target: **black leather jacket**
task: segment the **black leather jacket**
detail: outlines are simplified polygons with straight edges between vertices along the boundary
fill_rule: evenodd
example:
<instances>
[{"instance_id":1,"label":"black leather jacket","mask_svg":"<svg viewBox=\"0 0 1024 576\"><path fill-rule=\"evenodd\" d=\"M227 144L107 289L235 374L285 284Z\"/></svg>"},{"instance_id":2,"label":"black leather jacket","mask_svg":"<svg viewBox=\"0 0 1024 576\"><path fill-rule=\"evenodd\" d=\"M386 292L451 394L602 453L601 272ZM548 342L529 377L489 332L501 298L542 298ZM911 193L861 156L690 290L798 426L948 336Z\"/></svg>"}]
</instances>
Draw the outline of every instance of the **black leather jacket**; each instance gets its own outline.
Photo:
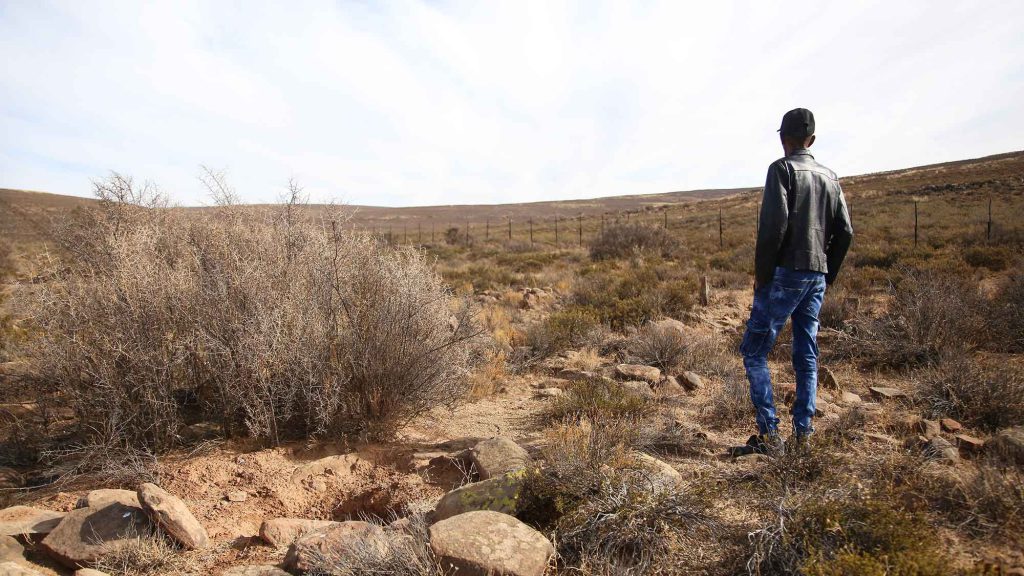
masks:
<instances>
[{"instance_id":1,"label":"black leather jacket","mask_svg":"<svg viewBox=\"0 0 1024 576\"><path fill-rule=\"evenodd\" d=\"M771 283L776 265L793 270L807 270L825 273L828 285L834 281L852 241L853 231L846 202L836 174L816 161L807 149L799 149L792 154L776 161L769 166L761 208L755 258L755 274L759 286Z\"/></svg>"}]
</instances>

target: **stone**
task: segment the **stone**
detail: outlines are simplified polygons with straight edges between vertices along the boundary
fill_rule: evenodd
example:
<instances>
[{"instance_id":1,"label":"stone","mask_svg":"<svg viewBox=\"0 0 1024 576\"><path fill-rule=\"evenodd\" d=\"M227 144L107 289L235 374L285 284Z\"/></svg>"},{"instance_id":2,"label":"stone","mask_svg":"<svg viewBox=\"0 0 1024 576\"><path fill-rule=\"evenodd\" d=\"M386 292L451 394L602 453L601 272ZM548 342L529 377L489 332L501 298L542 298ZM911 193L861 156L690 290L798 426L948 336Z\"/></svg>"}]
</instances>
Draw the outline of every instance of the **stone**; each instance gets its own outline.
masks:
<instances>
[{"instance_id":1,"label":"stone","mask_svg":"<svg viewBox=\"0 0 1024 576\"><path fill-rule=\"evenodd\" d=\"M274 518L263 521L259 529L259 536L268 544L277 548L288 546L298 538L308 533L326 528L339 522L296 518Z\"/></svg>"},{"instance_id":2,"label":"stone","mask_svg":"<svg viewBox=\"0 0 1024 576\"><path fill-rule=\"evenodd\" d=\"M521 447L509 438L497 437L479 442L470 452L471 460L481 480L487 480L523 468L529 464L530 458L526 450Z\"/></svg>"},{"instance_id":3,"label":"stone","mask_svg":"<svg viewBox=\"0 0 1024 576\"><path fill-rule=\"evenodd\" d=\"M42 573L26 565L12 561L0 562L0 575L5 576L43 576Z\"/></svg>"},{"instance_id":4,"label":"stone","mask_svg":"<svg viewBox=\"0 0 1024 576\"><path fill-rule=\"evenodd\" d=\"M65 513L19 505L0 510L0 535L17 536L24 534L48 534L57 526L66 515Z\"/></svg>"},{"instance_id":5,"label":"stone","mask_svg":"<svg viewBox=\"0 0 1024 576\"><path fill-rule=\"evenodd\" d=\"M667 463L646 453L637 453L636 458L643 469L649 473L648 477L651 482L652 489L655 491L662 491L676 488L682 481L682 475L677 470Z\"/></svg>"},{"instance_id":6,"label":"stone","mask_svg":"<svg viewBox=\"0 0 1024 576\"><path fill-rule=\"evenodd\" d=\"M543 576L554 551L553 546L542 534L512 516L491 511L476 511L459 515L436 523L430 527L429 534L431 550L445 573L452 572L464 576Z\"/></svg>"},{"instance_id":7,"label":"stone","mask_svg":"<svg viewBox=\"0 0 1024 576\"><path fill-rule=\"evenodd\" d=\"M820 367L818 373L818 383L820 387L829 390L839 390L840 388L839 382L834 373L829 367Z\"/></svg>"},{"instance_id":8,"label":"stone","mask_svg":"<svg viewBox=\"0 0 1024 576\"><path fill-rule=\"evenodd\" d=\"M248 566L237 566L229 569L221 573L221 576L290 576L289 573L273 565L252 565Z\"/></svg>"},{"instance_id":9,"label":"stone","mask_svg":"<svg viewBox=\"0 0 1024 576\"><path fill-rule=\"evenodd\" d=\"M17 539L10 535L0 535L0 561L11 561L24 559L24 548Z\"/></svg>"},{"instance_id":10,"label":"stone","mask_svg":"<svg viewBox=\"0 0 1024 576\"><path fill-rule=\"evenodd\" d=\"M825 417L834 415L838 415L840 411L838 407L825 400L819 400L816 402L815 413L815 417Z\"/></svg>"},{"instance_id":11,"label":"stone","mask_svg":"<svg viewBox=\"0 0 1024 576\"><path fill-rule=\"evenodd\" d=\"M959 454L957 448L952 445L949 441L939 435L928 440L925 445L923 451L926 457L947 463L954 464L959 461Z\"/></svg>"},{"instance_id":12,"label":"stone","mask_svg":"<svg viewBox=\"0 0 1024 576\"><path fill-rule=\"evenodd\" d=\"M954 437L958 447L962 453L973 455L981 454L984 450L985 446L984 440L964 433L954 434Z\"/></svg>"},{"instance_id":13,"label":"stone","mask_svg":"<svg viewBox=\"0 0 1024 576\"><path fill-rule=\"evenodd\" d=\"M940 421L941 428L945 431L951 433L955 433L961 431L963 428L962 424L955 420L951 418L942 418Z\"/></svg>"},{"instance_id":14,"label":"stone","mask_svg":"<svg viewBox=\"0 0 1024 576\"><path fill-rule=\"evenodd\" d=\"M236 490L227 492L226 498L229 502L233 502L238 503L247 501L248 495L245 491Z\"/></svg>"},{"instance_id":15,"label":"stone","mask_svg":"<svg viewBox=\"0 0 1024 576\"><path fill-rule=\"evenodd\" d=\"M67 514L57 527L41 541L40 548L56 560L70 567L93 563L105 555L125 546L129 545L151 529L151 525L141 506L135 506L114 500L108 500L97 505L76 509Z\"/></svg>"},{"instance_id":16,"label":"stone","mask_svg":"<svg viewBox=\"0 0 1024 576\"><path fill-rule=\"evenodd\" d=\"M433 521L443 520L467 512L481 510L489 510L513 515L517 511L521 491L527 475L526 470L513 471L498 477L466 485L451 491L441 498L435 508L433 515Z\"/></svg>"},{"instance_id":17,"label":"stone","mask_svg":"<svg viewBox=\"0 0 1024 576\"><path fill-rule=\"evenodd\" d=\"M877 400L890 400L903 399L907 398L907 394L898 388L888 387L869 387L869 390Z\"/></svg>"},{"instance_id":18,"label":"stone","mask_svg":"<svg viewBox=\"0 0 1024 576\"><path fill-rule=\"evenodd\" d=\"M25 487L25 479L19 472L12 468L6 467L0 467L0 489L15 489Z\"/></svg>"},{"instance_id":19,"label":"stone","mask_svg":"<svg viewBox=\"0 0 1024 576\"><path fill-rule=\"evenodd\" d=\"M843 391L840 396L840 401L843 403L853 405L860 404L862 401L861 397L857 394L852 392L847 392Z\"/></svg>"},{"instance_id":20,"label":"stone","mask_svg":"<svg viewBox=\"0 0 1024 576\"><path fill-rule=\"evenodd\" d=\"M940 422L928 419L921 419L916 422L916 427L915 431L926 439L930 439L939 436L941 432Z\"/></svg>"},{"instance_id":21,"label":"stone","mask_svg":"<svg viewBox=\"0 0 1024 576\"><path fill-rule=\"evenodd\" d=\"M143 509L149 516L150 520L184 548L190 550L207 548L211 543L205 529L195 517L183 500L152 483L144 483L137 489L137 495Z\"/></svg>"},{"instance_id":22,"label":"stone","mask_svg":"<svg viewBox=\"0 0 1024 576\"><path fill-rule=\"evenodd\" d=\"M542 388L538 389L535 393L537 397L551 398L558 397L564 395L564 391L560 388L554 387L549 388Z\"/></svg>"},{"instance_id":23,"label":"stone","mask_svg":"<svg viewBox=\"0 0 1024 576\"><path fill-rule=\"evenodd\" d=\"M991 439L988 444L988 451L998 456L1006 461L1024 465L1024 426L1018 426L1002 430Z\"/></svg>"},{"instance_id":24,"label":"stone","mask_svg":"<svg viewBox=\"0 0 1024 576\"><path fill-rule=\"evenodd\" d=\"M658 386L657 393L662 396L677 396L685 394L686 390L679 382L677 378L673 376L666 376Z\"/></svg>"},{"instance_id":25,"label":"stone","mask_svg":"<svg viewBox=\"0 0 1024 576\"><path fill-rule=\"evenodd\" d=\"M361 553L372 554L375 550L382 558L387 551L384 530L378 526L364 521L345 521L305 534L292 543L287 552L283 563L285 568L290 571L307 572L314 568L319 560L325 556L345 554L347 550L359 548Z\"/></svg>"},{"instance_id":26,"label":"stone","mask_svg":"<svg viewBox=\"0 0 1024 576\"><path fill-rule=\"evenodd\" d=\"M630 364L620 364L616 366L616 373L621 377L631 380L642 380L654 384L660 381L661 377L661 372L659 368L644 365Z\"/></svg>"},{"instance_id":27,"label":"stone","mask_svg":"<svg viewBox=\"0 0 1024 576\"><path fill-rule=\"evenodd\" d=\"M136 491L118 489L97 489L91 491L86 495L79 499L75 508L81 508L90 507L97 508L112 502L120 503L126 506L133 507L141 507Z\"/></svg>"},{"instance_id":28,"label":"stone","mask_svg":"<svg viewBox=\"0 0 1024 576\"><path fill-rule=\"evenodd\" d=\"M862 434L864 438L875 443L894 446L899 444L898 440L890 436L882 434L870 432L866 432Z\"/></svg>"},{"instance_id":29,"label":"stone","mask_svg":"<svg viewBox=\"0 0 1024 576\"><path fill-rule=\"evenodd\" d=\"M684 323L678 320L670 318L664 318L664 319L652 322L650 324L653 328L664 333L670 333L682 337L686 337L688 330Z\"/></svg>"},{"instance_id":30,"label":"stone","mask_svg":"<svg viewBox=\"0 0 1024 576\"><path fill-rule=\"evenodd\" d=\"M628 392L636 396L647 398L654 398L654 393L651 387L647 382L641 381L626 381L621 384Z\"/></svg>"},{"instance_id":31,"label":"stone","mask_svg":"<svg viewBox=\"0 0 1024 576\"><path fill-rule=\"evenodd\" d=\"M594 372L574 369L563 369L557 372L557 377L564 380L573 381L587 380L596 378L600 375Z\"/></svg>"},{"instance_id":32,"label":"stone","mask_svg":"<svg viewBox=\"0 0 1024 576\"><path fill-rule=\"evenodd\" d=\"M290 480L294 485L301 485L312 476L324 475L345 476L363 466L371 466L373 465L354 453L340 455L329 456L298 466L292 473Z\"/></svg>"},{"instance_id":33,"label":"stone","mask_svg":"<svg viewBox=\"0 0 1024 576\"><path fill-rule=\"evenodd\" d=\"M111 576L105 572L89 568L83 568L76 571L74 576Z\"/></svg>"},{"instance_id":34,"label":"stone","mask_svg":"<svg viewBox=\"0 0 1024 576\"><path fill-rule=\"evenodd\" d=\"M705 386L701 377L692 371L686 371L679 376L680 384L688 391L692 392L700 389Z\"/></svg>"}]
</instances>

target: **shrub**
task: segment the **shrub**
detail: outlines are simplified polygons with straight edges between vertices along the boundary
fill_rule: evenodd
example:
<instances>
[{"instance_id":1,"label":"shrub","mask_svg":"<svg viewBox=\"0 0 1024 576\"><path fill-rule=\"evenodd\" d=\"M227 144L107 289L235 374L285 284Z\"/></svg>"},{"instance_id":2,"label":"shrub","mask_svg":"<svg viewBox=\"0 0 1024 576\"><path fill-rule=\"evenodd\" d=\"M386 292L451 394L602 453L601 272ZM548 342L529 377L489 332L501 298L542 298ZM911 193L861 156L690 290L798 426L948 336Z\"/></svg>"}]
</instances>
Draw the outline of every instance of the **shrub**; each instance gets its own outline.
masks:
<instances>
[{"instance_id":1,"label":"shrub","mask_svg":"<svg viewBox=\"0 0 1024 576\"><path fill-rule=\"evenodd\" d=\"M583 270L573 290L572 301L579 306L590 308L602 322L609 324L613 329L621 330L629 326L638 326L664 316L679 317L691 309L695 302L697 292L696 277L681 276L677 267L662 266L657 263L631 265L623 269L602 267Z\"/></svg>"},{"instance_id":2,"label":"shrub","mask_svg":"<svg viewBox=\"0 0 1024 576\"><path fill-rule=\"evenodd\" d=\"M565 309L554 312L541 322L531 327L527 333L527 343L539 356L546 356L572 348L579 347L591 341L596 333L600 332L600 324L596 315L588 309L579 307L570 307Z\"/></svg>"},{"instance_id":3,"label":"shrub","mask_svg":"<svg viewBox=\"0 0 1024 576\"><path fill-rule=\"evenodd\" d=\"M985 339L989 348L1005 352L1024 352L1024 273L1018 272L1006 278L1000 286L988 308Z\"/></svg>"},{"instance_id":4,"label":"shrub","mask_svg":"<svg viewBox=\"0 0 1024 576\"><path fill-rule=\"evenodd\" d=\"M597 423L609 420L632 419L641 419L652 410L653 401L634 393L616 382L599 377L576 380L562 395L555 398L540 412L541 421L552 422L579 421L586 420Z\"/></svg>"},{"instance_id":5,"label":"shrub","mask_svg":"<svg viewBox=\"0 0 1024 576\"><path fill-rule=\"evenodd\" d=\"M679 331L663 329L654 324L647 324L640 329L626 344L628 359L637 363L655 366L664 371L670 370L679 364L686 356L688 346L686 340Z\"/></svg>"},{"instance_id":6,"label":"shrub","mask_svg":"<svg viewBox=\"0 0 1024 576\"><path fill-rule=\"evenodd\" d=\"M653 255L663 257L669 257L678 247L678 240L662 227L640 224L615 224L606 227L590 245L590 255L593 260L602 260L643 255Z\"/></svg>"},{"instance_id":7,"label":"shrub","mask_svg":"<svg viewBox=\"0 0 1024 576\"><path fill-rule=\"evenodd\" d=\"M702 408L705 419L711 426L731 426L735 423L745 418L751 418L753 410L750 399L749 386L744 378L736 374L726 375L722 382L713 391L709 402Z\"/></svg>"},{"instance_id":8,"label":"shrub","mask_svg":"<svg viewBox=\"0 0 1024 576\"><path fill-rule=\"evenodd\" d=\"M968 248L963 251L963 258L970 265L977 268L985 268L991 271L1002 271L1007 269L1012 263L1014 259L1014 254L1012 250L1005 246L983 246L979 245Z\"/></svg>"},{"instance_id":9,"label":"shrub","mask_svg":"<svg viewBox=\"0 0 1024 576\"><path fill-rule=\"evenodd\" d=\"M919 378L918 393L928 415L934 417L950 417L972 426L992 432L1001 428L1024 424L1024 370L1011 363L999 362L980 363L968 355L957 355L923 372Z\"/></svg>"},{"instance_id":10,"label":"shrub","mask_svg":"<svg viewBox=\"0 0 1024 576\"><path fill-rule=\"evenodd\" d=\"M423 514L415 513L407 517L408 522L401 532L385 526L378 535L363 539L352 539L353 544L327 550L313 558L307 574L315 576L371 576L382 575L407 576L443 576L445 572L435 559L429 545L428 523Z\"/></svg>"},{"instance_id":11,"label":"shrub","mask_svg":"<svg viewBox=\"0 0 1024 576\"><path fill-rule=\"evenodd\" d=\"M224 429L275 442L284 437L345 433L384 435L434 405L453 403L465 390L471 340L475 335L467 309L458 307L424 257L417 251L393 249L335 224L326 227L297 221L291 209L275 211L223 207L208 215L167 211L119 180L120 196L80 215L83 222L69 226L62 238L73 257L64 276L26 295L36 335L27 348L30 378L75 409L81 434L95 441L159 450L172 445L185 418L205 417L221 423Z\"/></svg>"}]
</instances>

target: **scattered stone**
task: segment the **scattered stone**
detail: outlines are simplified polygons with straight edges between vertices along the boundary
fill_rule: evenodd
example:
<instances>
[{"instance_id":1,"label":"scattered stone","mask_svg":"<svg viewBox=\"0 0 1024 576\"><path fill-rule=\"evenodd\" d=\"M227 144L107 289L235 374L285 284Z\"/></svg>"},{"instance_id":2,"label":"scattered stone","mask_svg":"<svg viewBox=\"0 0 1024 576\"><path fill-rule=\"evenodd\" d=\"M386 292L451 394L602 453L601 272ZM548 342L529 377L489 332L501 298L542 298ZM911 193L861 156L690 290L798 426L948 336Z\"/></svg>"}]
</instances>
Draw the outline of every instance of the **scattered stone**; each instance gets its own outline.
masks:
<instances>
[{"instance_id":1,"label":"scattered stone","mask_svg":"<svg viewBox=\"0 0 1024 576\"><path fill-rule=\"evenodd\" d=\"M141 507L136 491L117 489L97 489L91 491L77 501L76 508L84 508L88 507L97 508L101 507L107 504L116 502L131 507Z\"/></svg>"},{"instance_id":2,"label":"scattered stone","mask_svg":"<svg viewBox=\"0 0 1024 576\"><path fill-rule=\"evenodd\" d=\"M289 573L273 565L252 565L248 566L240 566L234 567L222 572L222 576L290 576Z\"/></svg>"},{"instance_id":3,"label":"scattered stone","mask_svg":"<svg viewBox=\"0 0 1024 576\"><path fill-rule=\"evenodd\" d=\"M660 381L661 377L661 373L660 369L651 366L632 364L620 364L616 366L616 373L621 377L632 380L643 380L652 384Z\"/></svg>"},{"instance_id":4,"label":"scattered stone","mask_svg":"<svg viewBox=\"0 0 1024 576\"><path fill-rule=\"evenodd\" d=\"M0 562L7 561L21 560L24 556L24 549L20 542L11 535L0 535Z\"/></svg>"},{"instance_id":5,"label":"scattered stone","mask_svg":"<svg viewBox=\"0 0 1024 576\"><path fill-rule=\"evenodd\" d=\"M997 455L1001 457L1006 461L1024 465L1024 426L1018 426L1002 430L991 439L988 444L989 452Z\"/></svg>"},{"instance_id":6,"label":"scattered stone","mask_svg":"<svg viewBox=\"0 0 1024 576\"><path fill-rule=\"evenodd\" d=\"M137 495L142 507L156 525L160 527L174 540L184 548L189 550L207 548L210 544L209 538L206 531L182 500L152 483L144 483L138 488Z\"/></svg>"},{"instance_id":7,"label":"scattered stone","mask_svg":"<svg viewBox=\"0 0 1024 576\"><path fill-rule=\"evenodd\" d=\"M75 571L75 576L110 576L105 572L101 572L101 571L89 568L83 568Z\"/></svg>"},{"instance_id":8,"label":"scattered stone","mask_svg":"<svg viewBox=\"0 0 1024 576\"><path fill-rule=\"evenodd\" d=\"M942 418L940 421L941 429L947 432L952 433L960 432L963 428L962 424L955 420L951 418Z\"/></svg>"},{"instance_id":9,"label":"scattered stone","mask_svg":"<svg viewBox=\"0 0 1024 576\"><path fill-rule=\"evenodd\" d=\"M238 491L230 491L226 493L226 498L229 502L233 502L238 503L247 501L248 495L245 491L236 490Z\"/></svg>"},{"instance_id":10,"label":"scattered stone","mask_svg":"<svg viewBox=\"0 0 1024 576\"><path fill-rule=\"evenodd\" d=\"M956 464L959 460L959 454L957 448L952 445L949 441L939 435L928 440L925 445L923 451L926 457L951 464Z\"/></svg>"},{"instance_id":11,"label":"scattered stone","mask_svg":"<svg viewBox=\"0 0 1024 576\"><path fill-rule=\"evenodd\" d=\"M820 417L818 418L827 417L838 416L840 411L838 407L825 400L819 400L816 402L815 413L815 417Z\"/></svg>"},{"instance_id":12,"label":"scattered stone","mask_svg":"<svg viewBox=\"0 0 1024 576\"><path fill-rule=\"evenodd\" d=\"M22 564L12 561L7 561L3 562L0 562L0 575L5 576L43 576L41 572L35 570L24 564Z\"/></svg>"},{"instance_id":13,"label":"scattered stone","mask_svg":"<svg viewBox=\"0 0 1024 576\"><path fill-rule=\"evenodd\" d=\"M467 512L481 510L489 510L513 515L517 510L520 493L526 477L526 470L520 470L497 477L463 486L452 491L443 496L435 507L433 518L436 522Z\"/></svg>"},{"instance_id":14,"label":"scattered stone","mask_svg":"<svg viewBox=\"0 0 1024 576\"><path fill-rule=\"evenodd\" d=\"M41 541L40 547L53 558L70 567L74 567L95 562L103 556L132 543L150 530L151 526L141 506L135 506L114 500L108 500L97 505L76 509L66 515L56 528Z\"/></svg>"},{"instance_id":15,"label":"scattered stone","mask_svg":"<svg viewBox=\"0 0 1024 576\"><path fill-rule=\"evenodd\" d=\"M818 373L818 383L820 387L830 390L839 390L840 388L839 382L833 371L828 367L820 367Z\"/></svg>"},{"instance_id":16,"label":"scattered stone","mask_svg":"<svg viewBox=\"0 0 1024 576\"><path fill-rule=\"evenodd\" d=\"M876 399L881 400L891 400L907 398L907 394L899 389L891 387L869 387L869 390Z\"/></svg>"},{"instance_id":17,"label":"scattered stone","mask_svg":"<svg viewBox=\"0 0 1024 576\"><path fill-rule=\"evenodd\" d=\"M893 446L899 445L899 441L896 439L890 436L882 434L870 432L864 432L863 437L867 440L882 444Z\"/></svg>"},{"instance_id":18,"label":"scattered stone","mask_svg":"<svg viewBox=\"0 0 1024 576\"><path fill-rule=\"evenodd\" d=\"M48 534L57 526L66 515L66 513L47 510L18 505L0 510L0 535L15 536L26 534Z\"/></svg>"},{"instance_id":19,"label":"scattered stone","mask_svg":"<svg viewBox=\"0 0 1024 576\"><path fill-rule=\"evenodd\" d=\"M0 467L0 489L17 489L25 486L25 479L20 473L12 468L6 467Z\"/></svg>"},{"instance_id":20,"label":"scattered stone","mask_svg":"<svg viewBox=\"0 0 1024 576\"><path fill-rule=\"evenodd\" d=\"M651 387L647 382L641 381L627 381L622 383L622 387L629 391L633 395L645 398L654 398L654 393Z\"/></svg>"},{"instance_id":21,"label":"scattered stone","mask_svg":"<svg viewBox=\"0 0 1024 576\"><path fill-rule=\"evenodd\" d=\"M674 376L666 376L657 387L657 393L663 396L676 396L684 394L686 390Z\"/></svg>"},{"instance_id":22,"label":"scattered stone","mask_svg":"<svg viewBox=\"0 0 1024 576\"><path fill-rule=\"evenodd\" d=\"M537 390L535 394L540 397L551 398L562 396L564 392L561 388L553 387L551 388L541 388Z\"/></svg>"},{"instance_id":23,"label":"scattered stone","mask_svg":"<svg viewBox=\"0 0 1024 576\"><path fill-rule=\"evenodd\" d=\"M274 547L278 548L290 545L298 538L308 533L328 527L338 523L333 521L304 519L298 518L275 518L262 521L259 531L259 535L265 542Z\"/></svg>"},{"instance_id":24,"label":"scattered stone","mask_svg":"<svg viewBox=\"0 0 1024 576\"><path fill-rule=\"evenodd\" d=\"M688 330L684 323L678 320L670 318L665 318L655 322L651 322L651 326L655 329L662 332L675 334L681 337L685 337Z\"/></svg>"},{"instance_id":25,"label":"scattered stone","mask_svg":"<svg viewBox=\"0 0 1024 576\"><path fill-rule=\"evenodd\" d=\"M526 450L521 447L509 438L497 437L479 442L470 452L471 460L481 480L487 480L523 468L529 464L530 458Z\"/></svg>"},{"instance_id":26,"label":"scattered stone","mask_svg":"<svg viewBox=\"0 0 1024 576\"><path fill-rule=\"evenodd\" d=\"M677 470L667 463L646 453L637 453L636 457L643 468L650 473L648 478L651 482L653 491L662 491L676 488L682 481L682 475Z\"/></svg>"},{"instance_id":27,"label":"scattered stone","mask_svg":"<svg viewBox=\"0 0 1024 576\"><path fill-rule=\"evenodd\" d=\"M862 401L861 397L857 394L852 392L847 392L843 391L840 396L840 401L846 404L855 405L860 404Z\"/></svg>"},{"instance_id":28,"label":"scattered stone","mask_svg":"<svg viewBox=\"0 0 1024 576\"><path fill-rule=\"evenodd\" d=\"M570 381L588 380L599 376L593 372L574 369L562 369L557 374L558 378Z\"/></svg>"},{"instance_id":29,"label":"scattered stone","mask_svg":"<svg viewBox=\"0 0 1024 576\"><path fill-rule=\"evenodd\" d=\"M701 377L692 371L687 371L679 376L681 385L688 391L692 392L700 389L705 386Z\"/></svg>"},{"instance_id":30,"label":"scattered stone","mask_svg":"<svg viewBox=\"0 0 1024 576\"><path fill-rule=\"evenodd\" d=\"M436 523L430 527L429 533L431 549L444 570L453 572L463 576L542 576L554 551L553 546L542 534L512 516L491 511L477 511L463 514Z\"/></svg>"},{"instance_id":31,"label":"scattered stone","mask_svg":"<svg viewBox=\"0 0 1024 576\"><path fill-rule=\"evenodd\" d=\"M941 431L940 423L938 421L926 419L919 419L916 424L916 432L927 439L931 439L940 435Z\"/></svg>"},{"instance_id":32,"label":"scattered stone","mask_svg":"<svg viewBox=\"0 0 1024 576\"><path fill-rule=\"evenodd\" d=\"M953 435L961 452L973 455L980 454L984 451L985 443L982 439L963 433Z\"/></svg>"},{"instance_id":33,"label":"scattered stone","mask_svg":"<svg viewBox=\"0 0 1024 576\"><path fill-rule=\"evenodd\" d=\"M290 571L306 572L314 568L318 561L326 555L344 555L346 551L358 548L361 554L368 554L375 550L382 556L387 552L383 529L374 524L361 521L344 521L303 535L290 545L284 560L284 567Z\"/></svg>"}]
</instances>

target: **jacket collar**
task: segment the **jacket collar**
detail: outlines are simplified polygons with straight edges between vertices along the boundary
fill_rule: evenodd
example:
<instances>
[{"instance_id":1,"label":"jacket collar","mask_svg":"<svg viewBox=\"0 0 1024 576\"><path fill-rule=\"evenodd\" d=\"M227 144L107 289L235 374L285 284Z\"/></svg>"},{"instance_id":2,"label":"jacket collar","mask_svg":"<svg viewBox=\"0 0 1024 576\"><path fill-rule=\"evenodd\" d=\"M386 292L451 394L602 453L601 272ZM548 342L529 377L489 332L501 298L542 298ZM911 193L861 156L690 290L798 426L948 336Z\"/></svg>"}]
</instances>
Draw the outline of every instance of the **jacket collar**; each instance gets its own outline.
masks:
<instances>
[{"instance_id":1,"label":"jacket collar","mask_svg":"<svg viewBox=\"0 0 1024 576\"><path fill-rule=\"evenodd\" d=\"M803 155L810 156L813 160L813 156L809 150L810 149L804 148L799 148L801 149L794 150L791 156Z\"/></svg>"}]
</instances>

